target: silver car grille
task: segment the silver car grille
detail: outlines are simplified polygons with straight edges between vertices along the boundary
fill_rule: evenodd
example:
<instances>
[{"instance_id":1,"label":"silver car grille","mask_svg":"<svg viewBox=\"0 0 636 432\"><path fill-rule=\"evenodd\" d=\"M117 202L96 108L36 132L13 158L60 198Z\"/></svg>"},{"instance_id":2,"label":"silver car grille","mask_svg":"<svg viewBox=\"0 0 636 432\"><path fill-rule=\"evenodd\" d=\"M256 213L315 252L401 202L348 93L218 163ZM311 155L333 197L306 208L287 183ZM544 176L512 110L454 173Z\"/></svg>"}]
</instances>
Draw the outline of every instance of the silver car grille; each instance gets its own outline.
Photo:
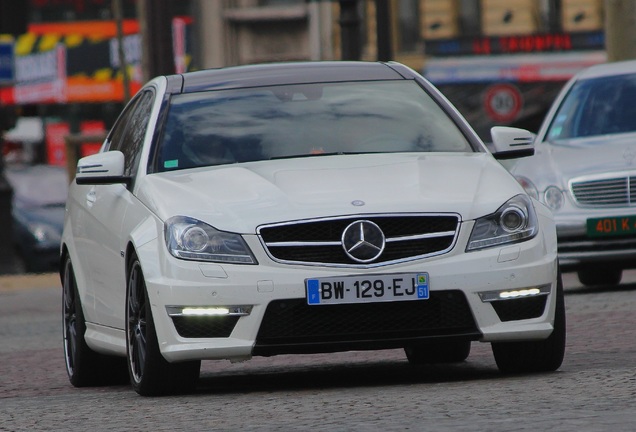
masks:
<instances>
[{"instance_id":1,"label":"silver car grille","mask_svg":"<svg viewBox=\"0 0 636 432\"><path fill-rule=\"evenodd\" d=\"M270 257L276 262L295 264L324 265L346 267L371 267L390 264L443 254L451 250L455 244L460 225L460 216L455 214L372 214L296 221L260 226L257 230L260 239ZM385 246L381 254L371 262L362 263L354 261L345 251L343 245L343 233L347 227L359 221L370 221L379 227L385 238Z\"/></svg>"},{"instance_id":2,"label":"silver car grille","mask_svg":"<svg viewBox=\"0 0 636 432\"><path fill-rule=\"evenodd\" d=\"M570 189L573 196L577 203L587 206L631 206L636 205L636 173L632 173L613 177L600 177L596 178L587 176L585 178L573 179L570 183Z\"/></svg>"}]
</instances>

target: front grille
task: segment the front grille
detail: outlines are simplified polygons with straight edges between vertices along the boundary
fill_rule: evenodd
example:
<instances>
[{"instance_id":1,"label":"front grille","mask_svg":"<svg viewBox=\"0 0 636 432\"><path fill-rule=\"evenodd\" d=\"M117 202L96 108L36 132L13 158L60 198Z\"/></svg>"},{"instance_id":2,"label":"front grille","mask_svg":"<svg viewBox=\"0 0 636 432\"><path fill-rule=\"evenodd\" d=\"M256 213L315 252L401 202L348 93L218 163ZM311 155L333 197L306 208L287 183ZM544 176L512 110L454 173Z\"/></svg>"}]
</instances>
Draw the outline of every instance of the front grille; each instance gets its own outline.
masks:
<instances>
[{"instance_id":1,"label":"front grille","mask_svg":"<svg viewBox=\"0 0 636 432\"><path fill-rule=\"evenodd\" d=\"M585 177L585 179L576 179L572 180L570 187L573 197L579 204L589 206L629 206L636 205L636 174L626 175L609 178L595 178Z\"/></svg>"},{"instance_id":2,"label":"front grille","mask_svg":"<svg viewBox=\"0 0 636 432\"><path fill-rule=\"evenodd\" d=\"M503 300L491 302L492 305L499 318L502 322L535 318L540 317L544 312L548 296L544 295L530 298Z\"/></svg>"},{"instance_id":3,"label":"front grille","mask_svg":"<svg viewBox=\"0 0 636 432\"><path fill-rule=\"evenodd\" d=\"M479 334L469 306L464 294L457 290L431 292L428 300L355 304L325 305L308 305L305 299L292 299L272 301L268 306L258 334L253 355L267 355L296 352L311 352L314 347L323 347L315 351L320 352L326 346L337 346L349 348L360 342L377 341L387 347L394 341L403 346L405 340L430 337L453 336L467 336L476 339Z\"/></svg>"},{"instance_id":4,"label":"front grille","mask_svg":"<svg viewBox=\"0 0 636 432\"><path fill-rule=\"evenodd\" d=\"M187 338L225 338L229 337L240 316L174 316L172 319L179 336Z\"/></svg>"},{"instance_id":5,"label":"front grille","mask_svg":"<svg viewBox=\"0 0 636 432\"><path fill-rule=\"evenodd\" d=\"M356 221L367 220L376 224L382 231L386 239L385 249L381 255L368 265L387 264L404 260L419 258L445 253L452 249L459 229L459 215L417 214L419 215L360 215L345 217L293 222L259 227L258 233L267 251L274 260L289 263L305 263L335 265L361 265L346 254L342 245L342 238L345 228Z\"/></svg>"}]
</instances>

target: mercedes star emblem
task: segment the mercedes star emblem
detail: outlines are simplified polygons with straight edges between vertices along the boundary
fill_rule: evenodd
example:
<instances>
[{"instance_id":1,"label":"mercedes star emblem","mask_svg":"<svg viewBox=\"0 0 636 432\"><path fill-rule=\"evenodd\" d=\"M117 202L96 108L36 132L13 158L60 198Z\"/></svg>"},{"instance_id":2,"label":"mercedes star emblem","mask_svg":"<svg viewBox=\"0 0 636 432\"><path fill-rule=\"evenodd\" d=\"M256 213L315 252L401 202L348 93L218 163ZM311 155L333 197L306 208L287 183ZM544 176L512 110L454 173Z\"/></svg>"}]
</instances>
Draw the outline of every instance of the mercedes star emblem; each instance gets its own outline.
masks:
<instances>
[{"instance_id":1,"label":"mercedes star emblem","mask_svg":"<svg viewBox=\"0 0 636 432\"><path fill-rule=\"evenodd\" d=\"M373 222L366 220L360 220L352 223L345 228L342 235L342 245L345 252L349 257L355 261L362 263L367 263L375 260L381 255L385 247L385 238L384 234L378 225Z\"/></svg>"}]
</instances>

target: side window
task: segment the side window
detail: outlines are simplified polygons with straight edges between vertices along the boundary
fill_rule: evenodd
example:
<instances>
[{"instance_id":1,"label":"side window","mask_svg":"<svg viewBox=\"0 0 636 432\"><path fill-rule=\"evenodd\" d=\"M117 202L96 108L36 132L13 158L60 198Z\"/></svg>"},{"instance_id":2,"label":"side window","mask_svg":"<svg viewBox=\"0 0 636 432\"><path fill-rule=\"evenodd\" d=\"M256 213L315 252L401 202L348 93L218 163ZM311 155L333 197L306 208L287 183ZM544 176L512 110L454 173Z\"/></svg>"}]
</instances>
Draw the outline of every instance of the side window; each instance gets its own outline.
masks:
<instances>
[{"instance_id":1,"label":"side window","mask_svg":"<svg viewBox=\"0 0 636 432\"><path fill-rule=\"evenodd\" d=\"M122 115L111 134L109 150L121 150L125 157L125 167L124 174L130 176L134 176L138 168L139 160L148 123L154 99L154 93L150 91L146 91L135 99Z\"/></svg>"}]
</instances>

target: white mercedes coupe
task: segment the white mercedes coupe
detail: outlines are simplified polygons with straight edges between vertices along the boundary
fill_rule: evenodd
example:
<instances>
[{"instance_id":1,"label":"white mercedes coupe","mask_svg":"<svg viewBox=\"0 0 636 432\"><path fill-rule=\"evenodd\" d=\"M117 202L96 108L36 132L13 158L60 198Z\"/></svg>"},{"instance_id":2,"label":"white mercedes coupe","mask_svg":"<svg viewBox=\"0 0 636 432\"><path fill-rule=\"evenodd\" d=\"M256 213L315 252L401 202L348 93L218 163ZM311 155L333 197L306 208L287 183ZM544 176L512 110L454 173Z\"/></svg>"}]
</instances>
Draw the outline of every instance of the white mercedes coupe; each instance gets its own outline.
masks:
<instances>
[{"instance_id":1,"label":"white mercedes coupe","mask_svg":"<svg viewBox=\"0 0 636 432\"><path fill-rule=\"evenodd\" d=\"M498 160L532 155L534 135L521 129L494 127L492 133L494 150L490 152L454 107L425 78L398 62L299 62L236 67L157 77L144 86L124 109L98 153L81 159L69 191L61 250L63 297L63 336L67 372L73 386L103 385L127 380L141 396L191 391L197 384L201 360L227 359L238 362L252 357L362 350L401 349L413 365L466 361L473 342L491 343L496 366L503 372L553 371L561 366L565 348L565 312L554 219L547 206L530 197Z\"/></svg>"}]
</instances>

